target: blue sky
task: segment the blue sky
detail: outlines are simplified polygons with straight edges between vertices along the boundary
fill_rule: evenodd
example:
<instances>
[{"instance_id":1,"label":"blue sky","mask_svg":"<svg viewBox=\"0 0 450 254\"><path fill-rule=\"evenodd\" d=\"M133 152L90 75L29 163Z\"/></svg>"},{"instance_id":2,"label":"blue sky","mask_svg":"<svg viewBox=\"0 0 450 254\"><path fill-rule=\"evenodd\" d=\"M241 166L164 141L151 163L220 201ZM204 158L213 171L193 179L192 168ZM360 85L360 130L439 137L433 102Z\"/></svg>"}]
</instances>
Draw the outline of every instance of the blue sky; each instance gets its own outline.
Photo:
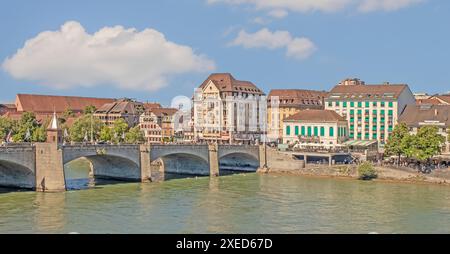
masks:
<instances>
[{"instance_id":1,"label":"blue sky","mask_svg":"<svg viewBox=\"0 0 450 254\"><path fill-rule=\"evenodd\" d=\"M405 0L413 3L402 6L389 5L389 0L381 0L385 5L362 10L358 2L374 0L340 0L343 4L330 10L327 5L328 0L322 0L323 5L308 5L308 0L291 0L292 4L281 5L269 0L262 0L266 5L250 0L243 0L242 4L232 0L187 0L135 1L102 0L52 1L48 0L32 1L17 0L13 1L0 0L0 61L4 65L0 72L0 102L13 101L16 93L62 94L102 97L128 97L146 101L158 101L167 106L173 97L180 95L190 96L195 88L212 72L231 72L237 79L250 80L267 92L272 88L296 88L328 90L341 80L348 77L357 77L369 83L380 83L386 81L409 84L413 92L425 91L429 93L450 91L450 1L440 0ZM98 62L95 52L85 53L85 41L79 40L68 51L65 44L48 35L42 43L30 43L21 55L16 55L17 50L25 48L24 43L45 31L59 31L64 24L69 34L90 36L105 27L123 26L113 31L123 32L129 28L136 28L119 39L126 41L132 40L122 55L116 53L122 43L100 47ZM145 48L141 56L139 50L133 51L129 45ZM160 38L160 42L152 44L152 38ZM144 29L153 29L151 33L144 33ZM143 67L136 67L135 63L142 63ZM84 27L84 33L78 32Z\"/></svg>"}]
</instances>

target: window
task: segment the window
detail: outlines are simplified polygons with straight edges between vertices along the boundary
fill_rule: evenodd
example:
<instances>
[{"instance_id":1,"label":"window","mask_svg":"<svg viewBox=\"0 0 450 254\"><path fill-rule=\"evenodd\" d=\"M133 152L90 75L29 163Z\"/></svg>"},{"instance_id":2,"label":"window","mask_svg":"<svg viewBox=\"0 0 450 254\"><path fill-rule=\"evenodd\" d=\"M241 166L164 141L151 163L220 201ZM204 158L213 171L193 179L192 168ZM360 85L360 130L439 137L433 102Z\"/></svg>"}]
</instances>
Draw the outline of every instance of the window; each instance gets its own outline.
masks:
<instances>
[{"instance_id":1,"label":"window","mask_svg":"<svg viewBox=\"0 0 450 254\"><path fill-rule=\"evenodd\" d=\"M328 103L329 108L330 107L334 106L333 105L333 104L330 100Z\"/></svg>"},{"instance_id":2,"label":"window","mask_svg":"<svg viewBox=\"0 0 450 254\"><path fill-rule=\"evenodd\" d=\"M317 137L319 136L318 129L318 127L314 127L314 136Z\"/></svg>"},{"instance_id":3,"label":"window","mask_svg":"<svg viewBox=\"0 0 450 254\"><path fill-rule=\"evenodd\" d=\"M389 102L388 105L391 109L393 106L393 102Z\"/></svg>"},{"instance_id":4,"label":"window","mask_svg":"<svg viewBox=\"0 0 450 254\"><path fill-rule=\"evenodd\" d=\"M299 134L299 126L295 126L295 135L298 136Z\"/></svg>"},{"instance_id":5,"label":"window","mask_svg":"<svg viewBox=\"0 0 450 254\"><path fill-rule=\"evenodd\" d=\"M352 100L350 103L350 107L354 107L355 105L355 104Z\"/></svg>"},{"instance_id":6,"label":"window","mask_svg":"<svg viewBox=\"0 0 450 254\"><path fill-rule=\"evenodd\" d=\"M358 102L358 107L361 108L362 106L362 102Z\"/></svg>"},{"instance_id":7,"label":"window","mask_svg":"<svg viewBox=\"0 0 450 254\"><path fill-rule=\"evenodd\" d=\"M323 137L325 136L325 127L321 127L320 130L320 136Z\"/></svg>"},{"instance_id":8,"label":"window","mask_svg":"<svg viewBox=\"0 0 450 254\"><path fill-rule=\"evenodd\" d=\"M304 136L306 135L305 126L302 126L301 129L301 135Z\"/></svg>"},{"instance_id":9,"label":"window","mask_svg":"<svg viewBox=\"0 0 450 254\"><path fill-rule=\"evenodd\" d=\"M393 116L393 110L389 110L388 113L389 116Z\"/></svg>"},{"instance_id":10,"label":"window","mask_svg":"<svg viewBox=\"0 0 450 254\"><path fill-rule=\"evenodd\" d=\"M286 126L286 135L289 136L291 131L290 128L290 126Z\"/></svg>"},{"instance_id":11,"label":"window","mask_svg":"<svg viewBox=\"0 0 450 254\"><path fill-rule=\"evenodd\" d=\"M354 115L354 110L352 108L350 111L350 115Z\"/></svg>"},{"instance_id":12,"label":"window","mask_svg":"<svg viewBox=\"0 0 450 254\"><path fill-rule=\"evenodd\" d=\"M375 101L372 103L373 107L377 107L377 102Z\"/></svg>"},{"instance_id":13,"label":"window","mask_svg":"<svg viewBox=\"0 0 450 254\"><path fill-rule=\"evenodd\" d=\"M347 106L347 102L345 100L343 103L343 107L346 108Z\"/></svg>"},{"instance_id":14,"label":"window","mask_svg":"<svg viewBox=\"0 0 450 254\"><path fill-rule=\"evenodd\" d=\"M308 137L311 137L312 135L312 128L310 125L308 128Z\"/></svg>"},{"instance_id":15,"label":"window","mask_svg":"<svg viewBox=\"0 0 450 254\"><path fill-rule=\"evenodd\" d=\"M370 102L368 101L365 102L365 107L368 108L370 107Z\"/></svg>"},{"instance_id":16,"label":"window","mask_svg":"<svg viewBox=\"0 0 450 254\"><path fill-rule=\"evenodd\" d=\"M329 135L330 137L334 137L334 129L335 128L331 127L329 129Z\"/></svg>"},{"instance_id":17,"label":"window","mask_svg":"<svg viewBox=\"0 0 450 254\"><path fill-rule=\"evenodd\" d=\"M385 102L383 100L381 103L381 107L385 107Z\"/></svg>"},{"instance_id":18,"label":"window","mask_svg":"<svg viewBox=\"0 0 450 254\"><path fill-rule=\"evenodd\" d=\"M340 106L340 102L338 100L336 103L336 106Z\"/></svg>"},{"instance_id":19,"label":"window","mask_svg":"<svg viewBox=\"0 0 450 254\"><path fill-rule=\"evenodd\" d=\"M358 110L357 112L359 116L360 115L362 114L362 110Z\"/></svg>"},{"instance_id":20,"label":"window","mask_svg":"<svg viewBox=\"0 0 450 254\"><path fill-rule=\"evenodd\" d=\"M338 127L338 137L341 137L341 129L342 128Z\"/></svg>"}]
</instances>

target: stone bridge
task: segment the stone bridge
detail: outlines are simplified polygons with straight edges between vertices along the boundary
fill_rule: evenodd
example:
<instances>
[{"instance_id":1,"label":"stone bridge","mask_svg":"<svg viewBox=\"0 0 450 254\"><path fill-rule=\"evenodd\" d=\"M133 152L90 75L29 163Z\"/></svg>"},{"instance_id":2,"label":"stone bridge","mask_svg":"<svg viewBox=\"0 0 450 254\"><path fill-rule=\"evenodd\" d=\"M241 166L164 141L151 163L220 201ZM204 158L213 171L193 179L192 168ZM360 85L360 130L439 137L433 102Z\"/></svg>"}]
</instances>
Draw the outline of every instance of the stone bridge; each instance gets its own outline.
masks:
<instances>
[{"instance_id":1,"label":"stone bridge","mask_svg":"<svg viewBox=\"0 0 450 254\"><path fill-rule=\"evenodd\" d=\"M37 143L33 145L13 146L0 146L0 186L14 187L34 189L38 191L62 191L66 190L64 167L67 163L80 158L86 158L90 163L93 177L130 181L151 181L154 169L153 164L159 163L159 170L168 173L195 175L207 175L216 176L220 175L220 170L249 171L255 171L264 164L265 159L264 146L199 145L87 145L83 144L75 145L60 145L48 143Z\"/></svg>"}]
</instances>

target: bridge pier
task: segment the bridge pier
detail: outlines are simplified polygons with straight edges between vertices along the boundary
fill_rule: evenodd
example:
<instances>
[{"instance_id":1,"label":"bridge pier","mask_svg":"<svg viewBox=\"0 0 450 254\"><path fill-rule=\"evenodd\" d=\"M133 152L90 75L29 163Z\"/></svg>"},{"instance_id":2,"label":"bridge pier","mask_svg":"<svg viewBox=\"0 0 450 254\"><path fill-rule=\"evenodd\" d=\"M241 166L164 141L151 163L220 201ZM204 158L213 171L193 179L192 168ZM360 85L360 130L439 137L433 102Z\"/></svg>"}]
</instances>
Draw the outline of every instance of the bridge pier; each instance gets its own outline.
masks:
<instances>
[{"instance_id":1,"label":"bridge pier","mask_svg":"<svg viewBox=\"0 0 450 254\"><path fill-rule=\"evenodd\" d=\"M208 144L209 160L210 176L215 177L219 176L219 163L218 148L218 144L210 144L209 146Z\"/></svg>"},{"instance_id":2,"label":"bridge pier","mask_svg":"<svg viewBox=\"0 0 450 254\"><path fill-rule=\"evenodd\" d=\"M45 192L58 192L66 190L65 178L64 173L63 158L62 151L58 149L57 144L45 143L35 143L36 152L36 191Z\"/></svg>"},{"instance_id":3,"label":"bridge pier","mask_svg":"<svg viewBox=\"0 0 450 254\"><path fill-rule=\"evenodd\" d=\"M151 148L150 145L141 145L139 146L140 156L140 160L141 178L141 182L151 182L152 180L151 164L150 151Z\"/></svg>"}]
</instances>

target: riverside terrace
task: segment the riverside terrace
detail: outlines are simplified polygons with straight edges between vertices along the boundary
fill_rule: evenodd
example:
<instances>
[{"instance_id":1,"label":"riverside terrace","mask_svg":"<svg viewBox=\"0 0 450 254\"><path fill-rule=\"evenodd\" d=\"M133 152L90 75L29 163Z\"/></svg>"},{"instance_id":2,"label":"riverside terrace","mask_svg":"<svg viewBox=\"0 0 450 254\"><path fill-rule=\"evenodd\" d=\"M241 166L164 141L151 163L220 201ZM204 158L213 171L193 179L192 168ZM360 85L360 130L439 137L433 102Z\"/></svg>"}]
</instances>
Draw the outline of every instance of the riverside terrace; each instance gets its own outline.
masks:
<instances>
[{"instance_id":1,"label":"riverside terrace","mask_svg":"<svg viewBox=\"0 0 450 254\"><path fill-rule=\"evenodd\" d=\"M5 145L0 147L0 186L18 188L32 189L39 191L66 191L64 165L78 158L85 158L89 160L94 177L128 181L140 181L145 182L152 181L152 169L151 164L159 160L165 173L172 173L190 175L201 175L220 176L220 170L249 171L255 172L266 163L264 146L247 146L219 145L215 144L209 145L88 145L84 144L76 145L60 145L49 143L34 143L36 144Z\"/></svg>"}]
</instances>

